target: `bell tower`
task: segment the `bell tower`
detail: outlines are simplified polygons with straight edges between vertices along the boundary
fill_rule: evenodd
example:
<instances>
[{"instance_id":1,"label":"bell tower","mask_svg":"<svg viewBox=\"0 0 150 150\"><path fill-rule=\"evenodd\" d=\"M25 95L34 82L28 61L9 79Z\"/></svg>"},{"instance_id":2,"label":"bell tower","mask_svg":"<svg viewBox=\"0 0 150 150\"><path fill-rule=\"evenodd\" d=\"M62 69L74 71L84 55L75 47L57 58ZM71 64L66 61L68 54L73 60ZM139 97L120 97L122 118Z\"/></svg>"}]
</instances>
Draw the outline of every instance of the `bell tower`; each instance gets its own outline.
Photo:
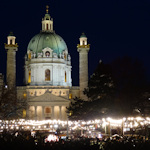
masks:
<instances>
[{"instance_id":1,"label":"bell tower","mask_svg":"<svg viewBox=\"0 0 150 150\"><path fill-rule=\"evenodd\" d=\"M5 48L7 52L7 71L6 80L8 87L8 89L11 89L15 87L16 85L16 52L18 49L18 44L16 43L15 42L16 37L14 36L12 32L7 36L7 45L5 42Z\"/></svg>"},{"instance_id":2,"label":"bell tower","mask_svg":"<svg viewBox=\"0 0 150 150\"><path fill-rule=\"evenodd\" d=\"M84 89L87 88L88 84L88 53L90 49L90 44L87 43L87 38L85 34L83 32L79 39L80 43L80 44L77 45L77 50L79 53L79 78L80 94L80 98L86 100L87 100L87 96L83 94Z\"/></svg>"}]
</instances>

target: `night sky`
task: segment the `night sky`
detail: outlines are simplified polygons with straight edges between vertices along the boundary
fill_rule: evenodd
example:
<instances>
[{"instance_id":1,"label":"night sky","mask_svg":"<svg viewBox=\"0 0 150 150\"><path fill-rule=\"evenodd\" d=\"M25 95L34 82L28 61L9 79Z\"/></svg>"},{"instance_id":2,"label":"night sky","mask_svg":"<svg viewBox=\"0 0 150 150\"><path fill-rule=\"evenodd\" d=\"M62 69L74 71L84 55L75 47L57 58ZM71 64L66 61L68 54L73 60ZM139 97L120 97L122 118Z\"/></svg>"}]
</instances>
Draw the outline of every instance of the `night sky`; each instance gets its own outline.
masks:
<instances>
[{"instance_id":1,"label":"night sky","mask_svg":"<svg viewBox=\"0 0 150 150\"><path fill-rule=\"evenodd\" d=\"M50 6L49 12L51 16L54 20L54 29L58 35L62 37L68 46L68 50L71 56L72 60L72 75L73 85L78 85L79 75L78 76L79 68L79 64L78 59L79 55L76 47L79 42L79 38L82 32L84 32L88 38L88 43L92 45L89 54L89 75L92 74L100 59L105 63L109 63L113 60L118 57L127 56L140 59L144 64L149 76L150 74L150 28L150 0L24 0L26 1L18 0L7 0L0 2L0 17L1 21L0 26L0 72L6 75L6 52L3 44L7 42L7 36L12 30L16 38L16 42L18 43L19 47L16 57L17 69L17 85L23 85L24 69L24 57L26 53L28 44L30 40L34 35L39 33L41 29L41 21L45 14L45 6L48 5Z\"/></svg>"}]
</instances>

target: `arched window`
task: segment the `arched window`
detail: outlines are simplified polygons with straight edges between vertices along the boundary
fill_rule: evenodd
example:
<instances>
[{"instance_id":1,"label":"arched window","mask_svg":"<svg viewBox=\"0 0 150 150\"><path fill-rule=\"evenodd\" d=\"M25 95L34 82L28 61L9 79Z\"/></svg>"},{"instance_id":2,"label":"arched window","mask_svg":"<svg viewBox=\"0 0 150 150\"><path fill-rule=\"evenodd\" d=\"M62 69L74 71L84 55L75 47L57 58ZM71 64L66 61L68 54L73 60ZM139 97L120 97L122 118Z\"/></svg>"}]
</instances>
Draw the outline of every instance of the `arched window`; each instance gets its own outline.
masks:
<instances>
[{"instance_id":1,"label":"arched window","mask_svg":"<svg viewBox=\"0 0 150 150\"><path fill-rule=\"evenodd\" d=\"M11 38L10 43L12 46L12 40Z\"/></svg>"},{"instance_id":2,"label":"arched window","mask_svg":"<svg viewBox=\"0 0 150 150\"><path fill-rule=\"evenodd\" d=\"M31 83L31 70L29 70L28 77L28 83Z\"/></svg>"},{"instance_id":3,"label":"arched window","mask_svg":"<svg viewBox=\"0 0 150 150\"><path fill-rule=\"evenodd\" d=\"M85 45L85 41L83 41L83 45Z\"/></svg>"},{"instance_id":4,"label":"arched window","mask_svg":"<svg viewBox=\"0 0 150 150\"><path fill-rule=\"evenodd\" d=\"M45 81L50 81L50 70L48 69L46 70L45 71Z\"/></svg>"},{"instance_id":5,"label":"arched window","mask_svg":"<svg viewBox=\"0 0 150 150\"><path fill-rule=\"evenodd\" d=\"M48 24L46 24L46 28L48 31Z\"/></svg>"},{"instance_id":6,"label":"arched window","mask_svg":"<svg viewBox=\"0 0 150 150\"><path fill-rule=\"evenodd\" d=\"M67 76L65 71L65 82L67 82Z\"/></svg>"}]
</instances>

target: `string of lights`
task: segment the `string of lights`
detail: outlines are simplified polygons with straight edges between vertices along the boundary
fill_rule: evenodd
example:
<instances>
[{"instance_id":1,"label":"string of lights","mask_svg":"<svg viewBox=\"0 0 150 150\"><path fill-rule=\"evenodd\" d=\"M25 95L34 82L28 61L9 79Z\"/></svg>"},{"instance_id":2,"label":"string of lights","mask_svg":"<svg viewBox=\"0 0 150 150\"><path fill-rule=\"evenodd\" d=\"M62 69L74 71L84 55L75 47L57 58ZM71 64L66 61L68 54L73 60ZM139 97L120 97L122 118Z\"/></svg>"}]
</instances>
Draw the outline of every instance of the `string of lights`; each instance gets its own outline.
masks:
<instances>
[{"instance_id":1,"label":"string of lights","mask_svg":"<svg viewBox=\"0 0 150 150\"><path fill-rule=\"evenodd\" d=\"M19 130L17 129L28 130L47 130L56 131L57 128L64 128L69 127L70 130L74 130L78 129L85 130L90 129L95 130L95 128L105 128L106 126L115 127L123 127L124 131L126 131L126 128L132 128L143 127L147 125L150 125L150 119L149 117L143 118L145 117L132 117L117 119L115 119L108 117L109 118L105 118L93 120L84 121L80 120L76 121L71 121L53 120L27 120L23 119L13 120L0 120L0 130L5 130L3 129L11 130L15 130L13 129Z\"/></svg>"}]
</instances>

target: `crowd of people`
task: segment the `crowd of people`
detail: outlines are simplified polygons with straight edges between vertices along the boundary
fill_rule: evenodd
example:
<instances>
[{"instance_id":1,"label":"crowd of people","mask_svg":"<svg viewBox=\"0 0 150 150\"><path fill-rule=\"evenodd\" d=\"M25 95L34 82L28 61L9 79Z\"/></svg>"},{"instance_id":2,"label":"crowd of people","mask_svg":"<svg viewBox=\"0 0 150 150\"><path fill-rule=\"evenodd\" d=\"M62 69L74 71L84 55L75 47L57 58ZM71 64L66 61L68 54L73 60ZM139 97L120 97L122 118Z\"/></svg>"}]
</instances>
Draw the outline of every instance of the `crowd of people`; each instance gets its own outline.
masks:
<instances>
[{"instance_id":1,"label":"crowd of people","mask_svg":"<svg viewBox=\"0 0 150 150\"><path fill-rule=\"evenodd\" d=\"M127 137L125 136L121 138L114 138L116 139L111 138L103 139L100 141L100 145L99 149L102 150L146 150L150 149L150 140L146 140L141 137Z\"/></svg>"},{"instance_id":2,"label":"crowd of people","mask_svg":"<svg viewBox=\"0 0 150 150\"><path fill-rule=\"evenodd\" d=\"M16 132L12 133L4 131L0 135L0 150L12 149L19 150L149 150L150 148L150 140L146 140L141 137L129 137L123 136L125 137L120 137L110 138L112 137L100 139L96 138L96 139L82 137L75 139L70 139L72 140L67 139L65 140L59 139L59 141L52 141L46 142L44 141L45 137L46 136L37 136L33 137L30 132Z\"/></svg>"}]
</instances>

